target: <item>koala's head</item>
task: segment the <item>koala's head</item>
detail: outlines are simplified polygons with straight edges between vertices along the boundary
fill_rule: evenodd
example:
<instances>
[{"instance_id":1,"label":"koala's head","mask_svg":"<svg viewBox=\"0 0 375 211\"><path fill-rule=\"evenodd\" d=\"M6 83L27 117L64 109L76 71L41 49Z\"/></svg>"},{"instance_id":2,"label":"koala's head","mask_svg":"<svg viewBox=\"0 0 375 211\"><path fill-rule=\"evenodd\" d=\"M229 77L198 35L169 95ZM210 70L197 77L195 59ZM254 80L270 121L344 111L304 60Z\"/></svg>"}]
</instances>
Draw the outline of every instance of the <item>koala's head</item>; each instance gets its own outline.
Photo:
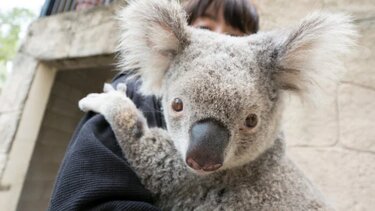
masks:
<instances>
[{"instance_id":1,"label":"koala's head","mask_svg":"<svg viewBox=\"0 0 375 211\"><path fill-rule=\"evenodd\" d=\"M347 52L355 32L348 16L322 13L312 14L293 27L244 37L233 37L187 26L186 14L178 3L164 0L136 0L131 2L120 14L122 31L120 47L122 68L135 71L141 78L143 82L141 90L144 94L153 94L161 97L168 130L182 158L190 168L199 173L211 172L245 164L255 159L273 144L279 132L283 93L288 92L303 94L314 88L314 84L336 73L340 55Z\"/></svg>"}]
</instances>

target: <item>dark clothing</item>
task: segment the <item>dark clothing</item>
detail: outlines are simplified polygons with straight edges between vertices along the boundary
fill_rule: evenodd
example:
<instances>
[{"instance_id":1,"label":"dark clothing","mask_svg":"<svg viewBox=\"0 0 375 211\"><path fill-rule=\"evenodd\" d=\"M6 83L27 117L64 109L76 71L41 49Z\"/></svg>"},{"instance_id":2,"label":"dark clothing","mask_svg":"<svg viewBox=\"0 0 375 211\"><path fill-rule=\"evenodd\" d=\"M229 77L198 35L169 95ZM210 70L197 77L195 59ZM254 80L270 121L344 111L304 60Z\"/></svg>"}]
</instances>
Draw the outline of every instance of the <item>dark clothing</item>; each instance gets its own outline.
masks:
<instances>
[{"instance_id":1,"label":"dark clothing","mask_svg":"<svg viewBox=\"0 0 375 211\"><path fill-rule=\"evenodd\" d=\"M145 189L125 159L110 126L102 115L96 114L90 111L81 121L75 132L69 145L59 171L51 198L49 210L160 210L153 206L150 192ZM126 84L128 85L127 94L144 114L150 127L165 127L163 116L161 112L160 101L153 97L145 97L137 93L140 83L138 80L131 80ZM114 79L113 85L125 81L126 76L122 74Z\"/></svg>"}]
</instances>

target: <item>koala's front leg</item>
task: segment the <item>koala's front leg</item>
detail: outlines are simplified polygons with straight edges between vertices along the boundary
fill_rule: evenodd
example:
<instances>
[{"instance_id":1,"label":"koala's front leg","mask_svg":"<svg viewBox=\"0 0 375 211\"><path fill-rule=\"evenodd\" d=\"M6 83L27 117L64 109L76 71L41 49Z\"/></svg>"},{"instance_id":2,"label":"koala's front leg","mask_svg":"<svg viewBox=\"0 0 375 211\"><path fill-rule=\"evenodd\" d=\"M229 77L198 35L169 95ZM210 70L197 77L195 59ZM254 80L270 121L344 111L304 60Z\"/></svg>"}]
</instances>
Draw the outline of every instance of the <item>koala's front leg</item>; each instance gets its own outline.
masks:
<instances>
[{"instance_id":1,"label":"koala's front leg","mask_svg":"<svg viewBox=\"0 0 375 211\"><path fill-rule=\"evenodd\" d=\"M166 131L161 129L149 129L144 116L136 107L134 103L126 96L126 84L119 84L116 91L111 85L106 84L104 88L104 93L98 94L90 94L79 102L80 109L86 112L90 110L102 114L111 126L120 145L129 163L134 169L144 185L153 193L160 197L160 196L169 192L178 181L185 170L181 160L176 151Z\"/></svg>"}]
</instances>

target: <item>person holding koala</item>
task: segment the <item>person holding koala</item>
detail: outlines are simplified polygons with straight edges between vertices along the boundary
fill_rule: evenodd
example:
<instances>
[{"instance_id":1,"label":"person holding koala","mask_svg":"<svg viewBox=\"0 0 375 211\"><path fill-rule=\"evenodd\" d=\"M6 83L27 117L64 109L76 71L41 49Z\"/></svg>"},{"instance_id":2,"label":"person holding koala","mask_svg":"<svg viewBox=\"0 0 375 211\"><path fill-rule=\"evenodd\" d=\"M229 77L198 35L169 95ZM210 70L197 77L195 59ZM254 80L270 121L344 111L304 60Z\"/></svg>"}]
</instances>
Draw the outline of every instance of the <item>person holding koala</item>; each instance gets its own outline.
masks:
<instances>
[{"instance_id":1,"label":"person holding koala","mask_svg":"<svg viewBox=\"0 0 375 211\"><path fill-rule=\"evenodd\" d=\"M144 188L124 157L113 132L110 126L103 116L90 111L81 121L72 138L59 171L51 198L49 210L85 210L90 209L99 210L103 209L114 210L160 210L153 203L150 192ZM248 0L190 0L185 3L184 7L188 16L188 24L195 27L233 36L242 36L257 33L259 26L259 18L255 6ZM149 127L155 127L166 128L160 100L154 96L144 96L138 92L142 82L136 78L128 80L131 75L121 72L113 81L113 86L126 81L127 85L126 94L144 114Z\"/></svg>"}]
</instances>

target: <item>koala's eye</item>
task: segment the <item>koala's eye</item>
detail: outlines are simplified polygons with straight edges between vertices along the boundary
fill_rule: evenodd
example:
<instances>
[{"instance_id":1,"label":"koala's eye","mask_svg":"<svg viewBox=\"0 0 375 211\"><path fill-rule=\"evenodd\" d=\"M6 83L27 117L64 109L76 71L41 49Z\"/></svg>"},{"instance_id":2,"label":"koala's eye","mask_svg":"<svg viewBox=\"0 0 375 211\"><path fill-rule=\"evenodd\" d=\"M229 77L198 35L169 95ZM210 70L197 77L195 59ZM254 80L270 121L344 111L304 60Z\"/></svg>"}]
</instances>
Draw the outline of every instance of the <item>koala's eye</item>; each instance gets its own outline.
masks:
<instances>
[{"instance_id":1,"label":"koala's eye","mask_svg":"<svg viewBox=\"0 0 375 211\"><path fill-rule=\"evenodd\" d=\"M245 123L246 127L250 128L254 128L257 124L258 122L258 118L256 114L251 114L246 118Z\"/></svg>"},{"instance_id":2,"label":"koala's eye","mask_svg":"<svg viewBox=\"0 0 375 211\"><path fill-rule=\"evenodd\" d=\"M175 98L172 103L172 109L177 112L179 112L183 110L183 103L181 99L177 98Z\"/></svg>"}]
</instances>

